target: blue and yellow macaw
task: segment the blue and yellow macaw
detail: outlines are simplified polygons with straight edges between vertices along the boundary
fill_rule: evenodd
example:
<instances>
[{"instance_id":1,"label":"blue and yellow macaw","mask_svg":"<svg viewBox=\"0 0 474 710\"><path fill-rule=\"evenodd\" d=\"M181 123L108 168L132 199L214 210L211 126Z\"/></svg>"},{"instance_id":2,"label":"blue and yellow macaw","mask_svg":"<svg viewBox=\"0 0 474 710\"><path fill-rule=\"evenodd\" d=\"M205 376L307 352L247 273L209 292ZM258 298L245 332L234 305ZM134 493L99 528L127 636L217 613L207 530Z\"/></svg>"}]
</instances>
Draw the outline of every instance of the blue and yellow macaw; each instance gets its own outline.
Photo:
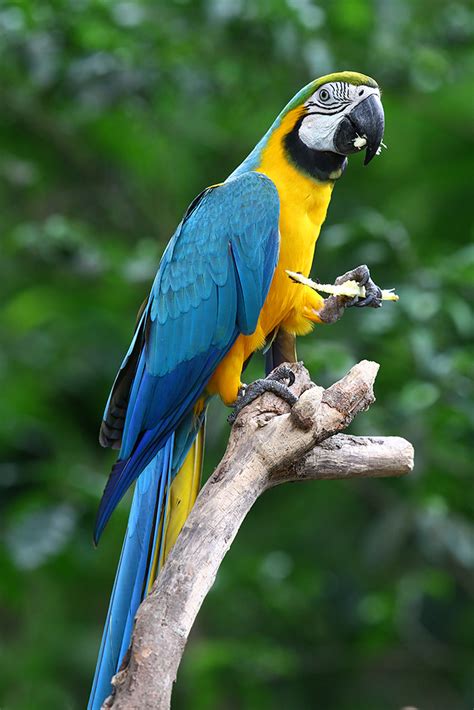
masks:
<instances>
[{"instance_id":1,"label":"blue and yellow macaw","mask_svg":"<svg viewBox=\"0 0 474 710\"><path fill-rule=\"evenodd\" d=\"M385 121L377 83L367 76L349 71L321 77L303 88L285 108L245 161L222 183L207 188L191 203L164 253L149 296L139 314L133 339L114 383L105 411L100 434L100 444L121 449L100 502L94 538L97 542L113 510L131 484L137 481L123 548L115 580L88 708L98 709L111 690L110 679L118 670L130 643L134 614L146 595L197 497L201 475L205 415L208 401L216 393L229 406L242 399L241 374L248 359L269 340L272 344L267 356L270 368L291 356L293 337L310 332L313 324L333 319L335 299L324 299L308 287L290 281L286 269L309 276L316 242L325 218L335 181L342 175L349 155L365 147L367 164L380 149ZM378 292L363 268L354 275L370 287L366 299L353 305L379 305Z\"/></svg>"}]
</instances>

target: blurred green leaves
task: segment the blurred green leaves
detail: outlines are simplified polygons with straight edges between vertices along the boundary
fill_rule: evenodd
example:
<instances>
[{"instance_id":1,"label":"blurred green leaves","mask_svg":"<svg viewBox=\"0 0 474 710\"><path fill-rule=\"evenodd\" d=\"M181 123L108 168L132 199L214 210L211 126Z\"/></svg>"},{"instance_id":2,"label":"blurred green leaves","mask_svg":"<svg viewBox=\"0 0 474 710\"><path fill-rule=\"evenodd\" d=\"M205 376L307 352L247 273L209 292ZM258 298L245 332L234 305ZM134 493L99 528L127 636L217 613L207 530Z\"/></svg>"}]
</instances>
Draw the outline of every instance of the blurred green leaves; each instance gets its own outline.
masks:
<instances>
[{"instance_id":1,"label":"blurred green leaves","mask_svg":"<svg viewBox=\"0 0 474 710\"><path fill-rule=\"evenodd\" d=\"M0 705L8 709L84 707L127 515L126 503L116 512L98 551L90 545L94 515L114 455L98 449L97 430L108 390L130 338L137 309L147 292L163 249L187 205L204 186L220 181L244 158L294 92L317 75L346 67L374 75L383 86L388 150L366 170L355 156L337 188L317 250L313 276L327 282L359 263L369 263L375 282L400 292L401 301L371 312L349 311L338 325L320 329L300 342L299 351L317 382L327 386L363 357L381 362L376 405L353 425L356 433L406 435L416 446L416 471L407 480L304 484L269 491L251 513L223 565L189 644L175 693L175 707L321 708L373 710L411 706L441 710L471 707L473 696L474 500L472 494L474 406L474 228L471 205L474 104L474 11L469 2L354 0L315 3L311 0L186 0L164 1L58 0L47 4L23 0L0 6L0 226L1 233L0 464L0 631ZM221 455L227 435L224 408L215 403L209 421L206 466L209 472ZM256 358L246 374L248 380L262 373Z\"/></svg>"}]
</instances>

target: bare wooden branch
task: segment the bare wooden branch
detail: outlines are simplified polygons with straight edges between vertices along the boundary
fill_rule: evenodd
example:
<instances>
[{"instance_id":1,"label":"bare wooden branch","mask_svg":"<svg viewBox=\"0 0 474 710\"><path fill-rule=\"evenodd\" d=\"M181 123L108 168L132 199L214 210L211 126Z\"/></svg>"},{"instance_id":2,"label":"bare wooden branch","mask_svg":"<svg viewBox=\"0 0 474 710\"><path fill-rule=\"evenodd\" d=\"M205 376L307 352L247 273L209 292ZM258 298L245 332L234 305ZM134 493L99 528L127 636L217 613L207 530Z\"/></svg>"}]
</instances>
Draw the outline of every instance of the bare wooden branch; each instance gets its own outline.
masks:
<instances>
[{"instance_id":1,"label":"bare wooden branch","mask_svg":"<svg viewBox=\"0 0 474 710\"><path fill-rule=\"evenodd\" d=\"M292 391L301 396L290 412L288 405L271 394L265 394L241 412L233 428L225 455L202 491L151 593L142 604L137 614L128 665L113 678L114 693L102 706L116 710L167 710L170 706L171 692L187 639L199 609L214 581L220 565L244 518L256 500L266 489L288 481L387 476L401 476L413 469L413 449L410 443L398 437L357 437L339 434L358 413L368 408L374 400L373 385L378 369L377 363L362 361L342 379L326 390L312 384L305 368L299 363L291 365L297 378Z\"/></svg>"}]
</instances>

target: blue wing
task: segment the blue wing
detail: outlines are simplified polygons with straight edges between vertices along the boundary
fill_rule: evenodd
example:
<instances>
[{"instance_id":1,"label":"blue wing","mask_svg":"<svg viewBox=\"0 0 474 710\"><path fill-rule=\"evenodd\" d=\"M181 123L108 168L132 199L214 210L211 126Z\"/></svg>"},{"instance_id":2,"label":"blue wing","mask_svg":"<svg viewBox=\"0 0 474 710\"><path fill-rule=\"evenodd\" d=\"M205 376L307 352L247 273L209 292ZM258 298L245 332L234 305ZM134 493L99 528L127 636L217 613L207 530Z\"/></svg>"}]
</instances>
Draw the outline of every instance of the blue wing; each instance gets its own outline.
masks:
<instances>
[{"instance_id":1,"label":"blue wing","mask_svg":"<svg viewBox=\"0 0 474 710\"><path fill-rule=\"evenodd\" d=\"M111 472L99 509L95 533L97 540L113 510L130 485L140 474L191 410L217 366L240 334L250 334L255 330L260 312L268 292L278 258L279 238L279 197L274 183L262 174L250 172L206 190L192 203L164 253L146 306L140 320L131 346L117 379L120 396L120 416L115 417L113 390L103 421L116 430L115 440L121 439L120 457Z\"/></svg>"}]
</instances>

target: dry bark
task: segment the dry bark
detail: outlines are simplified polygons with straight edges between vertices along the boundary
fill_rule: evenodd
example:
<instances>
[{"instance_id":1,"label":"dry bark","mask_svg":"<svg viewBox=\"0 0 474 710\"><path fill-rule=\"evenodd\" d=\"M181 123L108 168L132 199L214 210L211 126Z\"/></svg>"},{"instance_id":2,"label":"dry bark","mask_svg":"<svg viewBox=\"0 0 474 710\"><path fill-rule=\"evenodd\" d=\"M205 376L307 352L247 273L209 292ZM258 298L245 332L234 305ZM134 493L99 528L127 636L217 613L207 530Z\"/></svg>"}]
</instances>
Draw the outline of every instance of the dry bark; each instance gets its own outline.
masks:
<instances>
[{"instance_id":1,"label":"dry bark","mask_svg":"<svg viewBox=\"0 0 474 710\"><path fill-rule=\"evenodd\" d=\"M291 365L296 377L292 390L301 397L292 409L273 395L265 394L242 411L232 429L227 449L221 462L200 493L195 505L151 592L138 610L128 663L113 679L114 693L105 702L103 707L118 710L167 710L170 706L172 688L189 633L203 601L214 581L220 565L244 518L256 500L266 489L289 481L406 475L413 467L413 448L406 440L396 437L358 437L339 434L359 412L364 411L374 402L373 385L378 369L377 363L362 361L343 378L326 390L311 383L308 373L301 363Z\"/></svg>"}]
</instances>

